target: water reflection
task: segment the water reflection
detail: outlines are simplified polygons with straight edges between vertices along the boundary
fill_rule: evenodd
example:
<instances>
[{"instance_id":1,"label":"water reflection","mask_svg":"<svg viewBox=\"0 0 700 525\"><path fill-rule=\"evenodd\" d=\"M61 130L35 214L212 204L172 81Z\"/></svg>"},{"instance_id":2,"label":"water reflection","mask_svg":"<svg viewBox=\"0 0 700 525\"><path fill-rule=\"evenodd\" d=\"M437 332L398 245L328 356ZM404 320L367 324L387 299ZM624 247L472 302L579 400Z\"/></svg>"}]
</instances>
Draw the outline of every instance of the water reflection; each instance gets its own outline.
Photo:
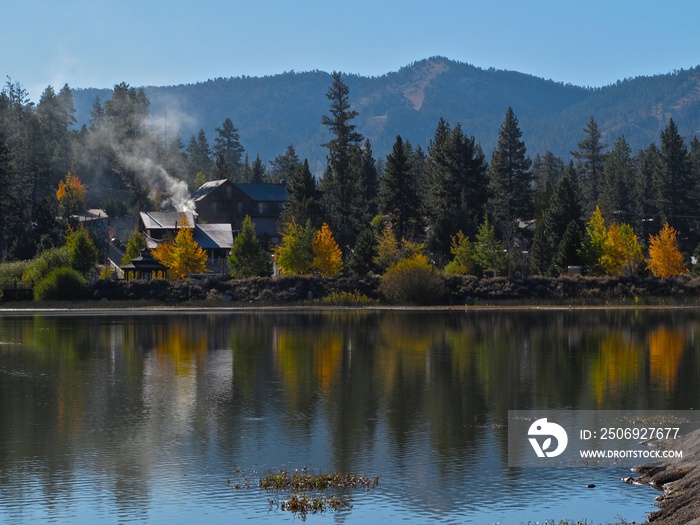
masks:
<instances>
[{"instance_id":1,"label":"water reflection","mask_svg":"<svg viewBox=\"0 0 700 525\"><path fill-rule=\"evenodd\" d=\"M185 517L176 510L185 497L189 507L207 513L209 522L230 521L231 517L258 517L260 496L233 495L224 482L235 465L256 469L303 466L382 475L382 493L361 501L384 517L420 522L431 516L483 523L485 516L510 522L567 517L613 520L626 487L612 487L611 515L596 518L564 482L560 493L537 492L522 472L506 468L508 409L687 409L698 405L700 361L694 335L699 320L695 310L652 311L604 310L599 311L354 312L165 314L121 316L17 316L0 318L0 518L17 521L47 520L93 521L107 515L143 522L170 512L174 522ZM522 495L554 514L531 517ZM362 519L363 511L351 511L342 520ZM479 492L478 503L463 495ZM638 494L639 501L651 500L652 494Z\"/></svg>"}]
</instances>

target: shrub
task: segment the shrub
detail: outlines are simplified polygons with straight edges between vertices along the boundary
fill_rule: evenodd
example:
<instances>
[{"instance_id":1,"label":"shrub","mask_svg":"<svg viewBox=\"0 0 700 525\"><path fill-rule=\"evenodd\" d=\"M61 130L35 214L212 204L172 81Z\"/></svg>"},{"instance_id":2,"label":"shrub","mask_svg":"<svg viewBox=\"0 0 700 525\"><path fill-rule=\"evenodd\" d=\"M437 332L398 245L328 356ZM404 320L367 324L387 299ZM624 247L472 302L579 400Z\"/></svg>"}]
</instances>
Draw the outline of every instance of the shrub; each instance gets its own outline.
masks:
<instances>
[{"instance_id":1,"label":"shrub","mask_svg":"<svg viewBox=\"0 0 700 525\"><path fill-rule=\"evenodd\" d=\"M435 267L430 264L425 256L417 254L409 258L401 260L387 269L381 280L379 291L389 302L416 304L422 305L438 303L445 296L445 287L443 279Z\"/></svg>"},{"instance_id":2,"label":"shrub","mask_svg":"<svg viewBox=\"0 0 700 525\"><path fill-rule=\"evenodd\" d=\"M366 295L356 290L352 292L342 291L333 291L319 301L320 303L329 305L350 306L357 306L370 305L377 302Z\"/></svg>"},{"instance_id":3,"label":"shrub","mask_svg":"<svg viewBox=\"0 0 700 525\"><path fill-rule=\"evenodd\" d=\"M23 274L30 265L30 261L14 261L0 264L0 283L8 285L12 285L21 280Z\"/></svg>"},{"instance_id":4,"label":"shrub","mask_svg":"<svg viewBox=\"0 0 700 525\"><path fill-rule=\"evenodd\" d=\"M72 300L83 299L87 297L87 287L86 282L82 275L77 271L68 267L60 267L51 271L48 275L38 282L34 289L34 301L49 300Z\"/></svg>"},{"instance_id":5,"label":"shrub","mask_svg":"<svg viewBox=\"0 0 700 525\"><path fill-rule=\"evenodd\" d=\"M30 262L22 274L22 281L26 283L37 283L48 275L54 268L70 266L70 255L68 250L65 246L58 248L52 248L43 252L35 259Z\"/></svg>"}]
</instances>

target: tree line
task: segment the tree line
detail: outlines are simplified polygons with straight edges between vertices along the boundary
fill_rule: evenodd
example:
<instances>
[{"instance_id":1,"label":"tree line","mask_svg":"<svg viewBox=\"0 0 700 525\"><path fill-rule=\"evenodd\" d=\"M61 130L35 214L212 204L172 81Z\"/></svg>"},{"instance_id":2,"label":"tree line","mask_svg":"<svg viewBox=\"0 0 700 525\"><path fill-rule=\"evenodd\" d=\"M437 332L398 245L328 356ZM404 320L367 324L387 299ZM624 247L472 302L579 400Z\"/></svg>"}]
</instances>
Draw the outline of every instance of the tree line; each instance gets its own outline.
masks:
<instances>
[{"instance_id":1,"label":"tree line","mask_svg":"<svg viewBox=\"0 0 700 525\"><path fill-rule=\"evenodd\" d=\"M677 235L678 248L689 258L700 242L700 223L696 210L700 201L700 144L696 136L687 144L672 119L660 134L660 141L634 153L622 135L607 145L592 116L568 161L549 152L530 158L513 108L507 108L496 147L488 159L476 138L457 124L440 119L426 150L397 136L387 158L375 159L371 142L358 131L348 88L339 72L334 72L328 93L329 113L320 118L328 132L326 169L318 181L305 161L301 161L292 146L266 164L258 156L251 162L231 118L224 119L211 146L203 130L187 144L152 125L146 93L125 83L115 86L110 101L94 100L89 124L76 131L71 89L66 85L57 93L49 86L35 106L22 86L9 80L0 94L0 247L3 260L28 259L49 248L63 245L65 227L58 221L56 189L68 174L77 174L110 215L175 205L173 190L179 182L191 191L206 181L223 178L251 182L286 182L290 196L281 220L282 231L330 232L342 255L343 271L354 273L385 270L388 249L395 261L420 252L434 266L480 274L558 274L571 265L581 265L593 273L608 271L586 246L591 240L587 224L598 210L612 240L631 229L643 251L650 249L650 240L667 224ZM647 267L641 264L624 270L644 272Z\"/></svg>"}]
</instances>

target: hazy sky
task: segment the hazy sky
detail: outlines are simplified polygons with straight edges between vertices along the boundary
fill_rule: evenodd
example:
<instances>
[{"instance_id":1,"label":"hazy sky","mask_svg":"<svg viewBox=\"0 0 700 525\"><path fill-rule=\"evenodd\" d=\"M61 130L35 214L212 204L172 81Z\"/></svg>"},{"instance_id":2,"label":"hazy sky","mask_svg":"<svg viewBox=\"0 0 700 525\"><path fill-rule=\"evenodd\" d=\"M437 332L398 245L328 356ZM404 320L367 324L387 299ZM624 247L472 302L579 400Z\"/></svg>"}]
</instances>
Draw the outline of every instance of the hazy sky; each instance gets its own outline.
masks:
<instances>
[{"instance_id":1,"label":"hazy sky","mask_svg":"<svg viewBox=\"0 0 700 525\"><path fill-rule=\"evenodd\" d=\"M60 89L66 82L71 87L109 87L124 80L132 86L192 83L218 77L271 75L286 71L333 70L377 76L436 54L482 67L514 70L553 80L580 85L603 86L627 77L657 74L700 65L700 2L672 0L352 0L343 2L326 0L116 0L17 0L4 2L0 12L0 73L27 88L35 101L48 84Z\"/></svg>"}]
</instances>

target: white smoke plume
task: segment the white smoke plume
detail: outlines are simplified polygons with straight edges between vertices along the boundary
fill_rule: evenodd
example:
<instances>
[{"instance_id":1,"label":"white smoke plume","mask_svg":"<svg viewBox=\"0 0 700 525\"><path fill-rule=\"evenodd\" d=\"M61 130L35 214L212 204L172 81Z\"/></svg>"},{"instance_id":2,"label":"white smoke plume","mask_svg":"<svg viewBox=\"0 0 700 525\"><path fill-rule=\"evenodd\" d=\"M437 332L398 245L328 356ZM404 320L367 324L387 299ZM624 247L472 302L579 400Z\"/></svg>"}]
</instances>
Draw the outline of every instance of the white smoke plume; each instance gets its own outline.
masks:
<instances>
[{"instance_id":1,"label":"white smoke plume","mask_svg":"<svg viewBox=\"0 0 700 525\"><path fill-rule=\"evenodd\" d=\"M164 208L171 206L177 211L195 211L195 203L191 196L186 182L171 175L158 161L162 138L156 125L153 117L144 119L138 126L143 130L148 130L140 138L119 141L112 126L104 125L96 132L91 134L90 138L94 141L93 147L102 147L107 146L115 153L119 163L136 177L138 184L149 191L149 198L154 202L160 201L160 206ZM182 113L177 113L169 117L169 125L175 129L179 129L179 121L184 118ZM173 134L164 138L172 139L177 135Z\"/></svg>"}]
</instances>

